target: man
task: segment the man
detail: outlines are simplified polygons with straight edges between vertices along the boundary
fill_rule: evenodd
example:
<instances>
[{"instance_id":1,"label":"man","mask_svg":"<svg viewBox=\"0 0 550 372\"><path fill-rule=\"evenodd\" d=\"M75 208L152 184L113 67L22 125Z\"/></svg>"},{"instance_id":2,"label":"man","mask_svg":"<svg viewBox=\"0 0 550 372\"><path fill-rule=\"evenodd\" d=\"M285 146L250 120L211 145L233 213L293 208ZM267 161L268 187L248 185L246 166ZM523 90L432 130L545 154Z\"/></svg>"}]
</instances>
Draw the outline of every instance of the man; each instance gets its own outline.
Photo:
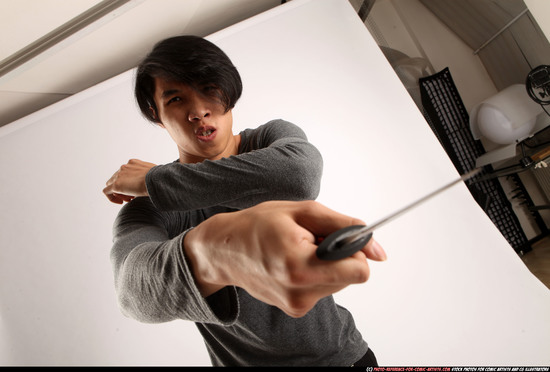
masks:
<instances>
[{"instance_id":1,"label":"man","mask_svg":"<svg viewBox=\"0 0 550 372\"><path fill-rule=\"evenodd\" d=\"M355 326L352 315L334 302L332 294L351 284L367 281L369 272L367 259L385 260L385 253L374 240L354 256L338 261L321 261L315 256L316 240L339 228L359 221L326 210L313 201L319 193L322 165L321 155L298 126L282 120L273 120L255 129L247 129L236 135L232 131L232 109L243 91L240 76L228 57L216 46L204 39L192 36L180 36L159 42L137 69L135 95L144 117L166 129L178 148L179 158L174 163L158 166L135 159L122 166L108 181L104 193L113 203L125 203L115 222L112 255L118 297L123 313L143 322L164 322L176 319L186 319L195 322L204 339L213 365L341 365L376 364L375 358Z\"/></svg>"}]
</instances>

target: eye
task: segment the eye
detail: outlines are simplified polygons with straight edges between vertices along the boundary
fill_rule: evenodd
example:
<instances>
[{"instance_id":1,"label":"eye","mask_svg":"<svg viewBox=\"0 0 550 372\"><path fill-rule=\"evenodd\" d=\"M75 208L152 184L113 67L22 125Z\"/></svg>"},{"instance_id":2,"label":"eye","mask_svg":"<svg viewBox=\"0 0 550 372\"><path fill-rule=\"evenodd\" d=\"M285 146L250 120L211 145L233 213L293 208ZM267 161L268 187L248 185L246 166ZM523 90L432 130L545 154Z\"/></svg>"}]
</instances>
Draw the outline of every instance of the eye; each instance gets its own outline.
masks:
<instances>
[{"instance_id":1,"label":"eye","mask_svg":"<svg viewBox=\"0 0 550 372\"><path fill-rule=\"evenodd\" d=\"M174 97L169 100L168 99L167 105L171 105L169 104L176 102L181 101L181 98L177 96Z\"/></svg>"}]
</instances>

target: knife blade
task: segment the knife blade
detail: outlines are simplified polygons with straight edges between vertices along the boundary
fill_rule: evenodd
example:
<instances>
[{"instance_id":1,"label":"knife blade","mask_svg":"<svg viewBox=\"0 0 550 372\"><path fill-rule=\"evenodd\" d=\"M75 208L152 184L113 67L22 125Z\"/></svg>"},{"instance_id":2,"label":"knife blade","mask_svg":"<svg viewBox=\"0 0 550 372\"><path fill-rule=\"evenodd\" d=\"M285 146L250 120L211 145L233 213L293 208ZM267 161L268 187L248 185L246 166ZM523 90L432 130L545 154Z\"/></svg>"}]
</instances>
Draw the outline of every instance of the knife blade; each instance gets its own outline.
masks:
<instances>
[{"instance_id":1,"label":"knife blade","mask_svg":"<svg viewBox=\"0 0 550 372\"><path fill-rule=\"evenodd\" d=\"M433 191L411 203L368 226L362 225L354 225L335 231L323 239L316 250L316 254L319 259L326 260L338 260L350 256L364 247L372 237L374 231L384 225L392 221L407 212L449 189L457 184L465 181L473 177L481 172L482 168L476 168L453 181Z\"/></svg>"}]
</instances>

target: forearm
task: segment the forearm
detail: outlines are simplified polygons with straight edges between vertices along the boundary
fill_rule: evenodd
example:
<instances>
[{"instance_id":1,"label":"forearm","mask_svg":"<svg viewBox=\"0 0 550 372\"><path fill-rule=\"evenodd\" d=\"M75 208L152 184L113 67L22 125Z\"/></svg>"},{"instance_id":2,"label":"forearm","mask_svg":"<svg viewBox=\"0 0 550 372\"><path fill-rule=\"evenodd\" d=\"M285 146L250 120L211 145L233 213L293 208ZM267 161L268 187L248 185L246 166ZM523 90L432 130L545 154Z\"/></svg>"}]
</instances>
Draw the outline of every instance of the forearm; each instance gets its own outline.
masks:
<instances>
[{"instance_id":1,"label":"forearm","mask_svg":"<svg viewBox=\"0 0 550 372\"><path fill-rule=\"evenodd\" d=\"M268 200L313 200L318 196L322 174L323 162L320 152L309 142L301 129L290 123L282 121L261 126L261 130L247 130L241 144L241 154L215 161L206 161L194 164L175 163L154 167L147 175L147 189L152 200L160 210L193 210L218 205L239 209L246 208Z\"/></svg>"},{"instance_id":2,"label":"forearm","mask_svg":"<svg viewBox=\"0 0 550 372\"><path fill-rule=\"evenodd\" d=\"M186 231L170 239L154 211L149 208L151 202L146 198L138 198L125 206L117 218L114 227L114 242L111 252L111 259L114 271L116 292L122 312L128 316L147 323L167 322L176 319L184 319L201 322L224 324L235 320L237 305L230 303L224 308L212 309L208 301L198 288L192 271L192 266L185 254L183 243ZM229 287L222 290L220 298L225 298L229 301L236 301L234 289Z\"/></svg>"},{"instance_id":3,"label":"forearm","mask_svg":"<svg viewBox=\"0 0 550 372\"><path fill-rule=\"evenodd\" d=\"M234 320L236 314L231 314L231 309L235 306L226 306L224 310L227 314L214 313L207 300L194 283L194 279L183 254L174 253L173 242L163 243L144 243L134 249L126 258L118 271L118 275L116 279L116 288L120 306L125 315L145 323L155 323L166 322L178 319L190 320L195 322L227 324ZM233 287L228 287L223 290L234 292ZM175 244L181 244L181 238L177 237ZM229 297L236 294L228 294Z\"/></svg>"},{"instance_id":4,"label":"forearm","mask_svg":"<svg viewBox=\"0 0 550 372\"><path fill-rule=\"evenodd\" d=\"M260 152L252 152L216 161L206 161L196 164L186 164L176 163L155 167L147 174L147 185L150 197L160 210L193 210L218 205L239 209L243 209L267 200L311 200L316 198L319 192L322 173L322 159L320 153L312 146L306 143L287 144L283 152L280 148L265 148Z\"/></svg>"}]
</instances>

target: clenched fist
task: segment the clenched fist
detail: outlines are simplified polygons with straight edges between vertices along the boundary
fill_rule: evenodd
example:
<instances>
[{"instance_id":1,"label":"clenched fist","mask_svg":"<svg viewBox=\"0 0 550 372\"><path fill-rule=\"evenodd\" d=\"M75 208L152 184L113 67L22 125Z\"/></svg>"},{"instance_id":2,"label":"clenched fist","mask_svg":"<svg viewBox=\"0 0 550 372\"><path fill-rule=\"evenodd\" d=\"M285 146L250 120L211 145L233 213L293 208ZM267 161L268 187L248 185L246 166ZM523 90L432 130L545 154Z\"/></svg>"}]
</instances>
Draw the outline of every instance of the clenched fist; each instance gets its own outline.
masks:
<instances>
[{"instance_id":1,"label":"clenched fist","mask_svg":"<svg viewBox=\"0 0 550 372\"><path fill-rule=\"evenodd\" d=\"M121 204L126 201L127 202L138 196L148 196L145 180L145 177L148 171L157 164L147 162L136 159L130 159L128 163L121 166L106 183L106 187L102 191L112 203Z\"/></svg>"}]
</instances>

